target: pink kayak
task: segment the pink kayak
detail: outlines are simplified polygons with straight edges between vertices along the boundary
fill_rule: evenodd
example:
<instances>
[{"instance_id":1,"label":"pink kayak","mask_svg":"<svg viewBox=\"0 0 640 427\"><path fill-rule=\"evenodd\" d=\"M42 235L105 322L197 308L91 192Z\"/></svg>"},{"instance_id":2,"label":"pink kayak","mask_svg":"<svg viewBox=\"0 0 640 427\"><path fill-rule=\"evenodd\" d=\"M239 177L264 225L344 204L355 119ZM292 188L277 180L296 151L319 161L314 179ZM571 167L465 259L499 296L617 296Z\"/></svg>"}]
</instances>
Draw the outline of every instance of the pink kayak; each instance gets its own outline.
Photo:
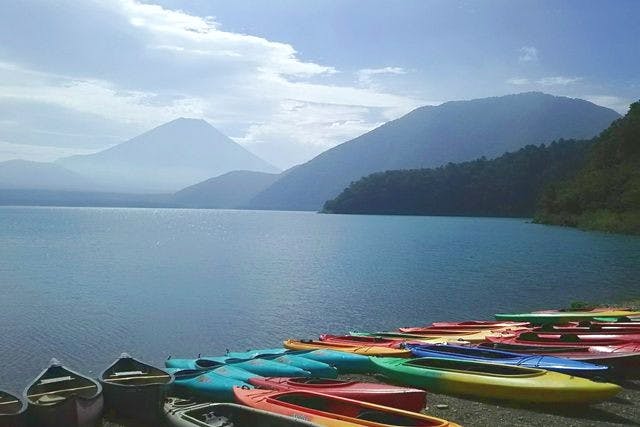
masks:
<instances>
[{"instance_id":1,"label":"pink kayak","mask_svg":"<svg viewBox=\"0 0 640 427\"><path fill-rule=\"evenodd\" d=\"M476 330L496 329L519 328L525 328L530 326L529 322L494 321L493 321L476 321L446 322L436 322L432 323L431 327L442 329L469 330L469 329Z\"/></svg>"}]
</instances>

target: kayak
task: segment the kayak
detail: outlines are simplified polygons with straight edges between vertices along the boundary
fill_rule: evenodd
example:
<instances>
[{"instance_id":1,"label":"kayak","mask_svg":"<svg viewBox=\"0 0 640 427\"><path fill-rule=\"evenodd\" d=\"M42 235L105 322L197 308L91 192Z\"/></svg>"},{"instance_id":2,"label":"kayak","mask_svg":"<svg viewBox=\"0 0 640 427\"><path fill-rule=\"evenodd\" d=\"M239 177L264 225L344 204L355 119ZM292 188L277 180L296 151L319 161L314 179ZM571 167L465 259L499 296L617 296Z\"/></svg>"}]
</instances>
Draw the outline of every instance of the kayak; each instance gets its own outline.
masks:
<instances>
[{"instance_id":1,"label":"kayak","mask_svg":"<svg viewBox=\"0 0 640 427\"><path fill-rule=\"evenodd\" d=\"M165 361L166 368L175 368L209 370L224 367L238 368L244 371L257 375L264 376L307 377L312 376L310 372L297 367L270 360L256 358L248 360L236 359L221 357L203 357L198 359L176 359L170 358ZM225 362L219 361L224 359Z\"/></svg>"},{"instance_id":2,"label":"kayak","mask_svg":"<svg viewBox=\"0 0 640 427\"><path fill-rule=\"evenodd\" d=\"M329 364L292 354L286 354L276 356L260 356L257 358L261 359L270 360L299 368L304 370L310 372L312 377L331 378L336 378L338 375L338 369L335 367Z\"/></svg>"},{"instance_id":3,"label":"kayak","mask_svg":"<svg viewBox=\"0 0 640 427\"><path fill-rule=\"evenodd\" d=\"M164 407L165 418L168 426L175 427L210 427L214 426L255 427L317 427L317 425L276 414L274 414L240 405L228 403L198 403L190 400L175 398L165 400Z\"/></svg>"},{"instance_id":4,"label":"kayak","mask_svg":"<svg viewBox=\"0 0 640 427\"><path fill-rule=\"evenodd\" d=\"M238 379L215 370L211 371L206 371L191 369L168 369L176 377L173 386L174 392L178 392L181 396L185 396L212 399L216 401L229 402L234 402L233 386L252 388L248 381L256 376L249 377L245 380Z\"/></svg>"},{"instance_id":5,"label":"kayak","mask_svg":"<svg viewBox=\"0 0 640 427\"><path fill-rule=\"evenodd\" d=\"M608 366L611 374L622 376L628 378L634 378L640 376L640 352L633 350L637 347L633 344L624 344L617 346L578 346L574 347L568 346L546 346L519 344L494 343L481 343L478 347L517 352L523 354L548 355Z\"/></svg>"},{"instance_id":6,"label":"kayak","mask_svg":"<svg viewBox=\"0 0 640 427\"><path fill-rule=\"evenodd\" d=\"M26 424L26 417L27 403L21 398L5 391L0 391L0 427L24 427Z\"/></svg>"},{"instance_id":7,"label":"kayak","mask_svg":"<svg viewBox=\"0 0 640 427\"><path fill-rule=\"evenodd\" d=\"M539 313L543 314L554 313L577 312L590 313L598 313L616 311L633 311L629 308L605 307L586 307L584 308L573 308L551 309L533 311L533 313Z\"/></svg>"},{"instance_id":8,"label":"kayak","mask_svg":"<svg viewBox=\"0 0 640 427\"><path fill-rule=\"evenodd\" d=\"M382 427L387 426L425 426L436 427L457 426L457 425L441 419L417 413L365 402L340 397L306 391L281 392L268 390L247 390L234 388L237 401L247 406L311 422L320 426L333 427L345 427L368 426Z\"/></svg>"},{"instance_id":9,"label":"kayak","mask_svg":"<svg viewBox=\"0 0 640 427\"><path fill-rule=\"evenodd\" d=\"M304 390L379 404L405 410L418 412L425 408L426 392L422 390L376 383L372 383L311 378L255 378L248 381L255 387L279 391L289 391Z\"/></svg>"},{"instance_id":10,"label":"kayak","mask_svg":"<svg viewBox=\"0 0 640 427\"><path fill-rule=\"evenodd\" d=\"M478 347L451 345L439 345L407 345L415 357L432 357L503 364L550 370L567 374L588 377L606 374L609 368L605 366L551 356L524 354Z\"/></svg>"},{"instance_id":11,"label":"kayak","mask_svg":"<svg viewBox=\"0 0 640 427\"><path fill-rule=\"evenodd\" d=\"M543 326L530 329L531 332L542 333L549 333L556 334L569 333L583 335L597 335L601 334L612 335L635 335L640 336L640 328L636 327L612 326L590 325L592 326L577 326L569 325L557 326L550 324L548 324Z\"/></svg>"},{"instance_id":12,"label":"kayak","mask_svg":"<svg viewBox=\"0 0 640 427\"><path fill-rule=\"evenodd\" d=\"M477 343L484 342L487 337L496 333L492 331L468 332L459 332L459 331L454 334L444 335L412 334L397 332L376 332L372 333L350 332L348 333L353 336L376 337L391 339L399 339L410 342L418 342L434 344L461 341L472 343Z\"/></svg>"},{"instance_id":13,"label":"kayak","mask_svg":"<svg viewBox=\"0 0 640 427\"><path fill-rule=\"evenodd\" d=\"M448 322L435 322L430 325L440 329L451 329L464 330L469 329L473 330L488 329L492 330L503 329L527 327L531 326L529 322L513 322L507 321L503 322L497 321L480 321L474 320L476 321ZM404 328L400 328L401 332Z\"/></svg>"},{"instance_id":14,"label":"kayak","mask_svg":"<svg viewBox=\"0 0 640 427\"><path fill-rule=\"evenodd\" d=\"M394 348L396 349L401 348L404 342L402 339L398 339L363 336L322 334L319 338L321 341L346 344L358 346L359 345L366 345L383 347Z\"/></svg>"},{"instance_id":15,"label":"kayak","mask_svg":"<svg viewBox=\"0 0 640 427\"><path fill-rule=\"evenodd\" d=\"M543 346L583 346L581 345L592 346L599 345L612 346L621 345L627 343L636 344L637 348L640 349L640 336L634 335L616 335L600 334L596 335L560 333L536 332L523 332L525 333L508 334L497 336L491 336L487 337L487 341L496 343L519 344L533 344Z\"/></svg>"},{"instance_id":16,"label":"kayak","mask_svg":"<svg viewBox=\"0 0 640 427\"><path fill-rule=\"evenodd\" d=\"M245 352L229 352L228 356L240 359L250 359L262 356L276 356L285 354L298 356L306 359L318 361L334 367L341 373L366 373L371 371L372 367L370 360L367 356L325 349L319 350L310 350L294 351L283 348L252 350Z\"/></svg>"},{"instance_id":17,"label":"kayak","mask_svg":"<svg viewBox=\"0 0 640 427\"><path fill-rule=\"evenodd\" d=\"M100 383L93 379L73 371L61 365L56 359L52 359L49 367L44 370L33 382L26 387L23 393L23 397L28 404L27 413L29 424L40 427L93 427L101 418L103 410L103 402L102 387Z\"/></svg>"},{"instance_id":18,"label":"kayak","mask_svg":"<svg viewBox=\"0 0 640 427\"><path fill-rule=\"evenodd\" d=\"M124 353L100 375L99 380L103 388L105 410L117 414L122 417L133 419L149 423L157 422L162 409L161 405L173 380L173 375L137 360Z\"/></svg>"},{"instance_id":19,"label":"kayak","mask_svg":"<svg viewBox=\"0 0 640 427\"><path fill-rule=\"evenodd\" d=\"M628 319L629 317L640 316L640 312L632 311L625 311L617 310L615 311L583 312L579 311L575 311L544 313L527 313L505 314L496 314L495 318L501 321L505 320L510 321L522 321L529 322L533 324L556 323L565 323L573 321L598 320L598 318L621 319Z\"/></svg>"},{"instance_id":20,"label":"kayak","mask_svg":"<svg viewBox=\"0 0 640 427\"><path fill-rule=\"evenodd\" d=\"M465 395L483 398L541 403L589 403L609 399L620 392L621 388L615 384L599 382L546 370L499 364L437 358L402 359L390 358L372 358L372 362L377 366L380 373L397 382L446 394Z\"/></svg>"},{"instance_id":21,"label":"kayak","mask_svg":"<svg viewBox=\"0 0 640 427\"><path fill-rule=\"evenodd\" d=\"M304 350L327 349L363 355L372 356L406 357L410 355L410 351L403 349L397 349L364 345L353 345L327 342L316 340L290 340L284 341L284 346L289 349L296 350Z\"/></svg>"}]
</instances>

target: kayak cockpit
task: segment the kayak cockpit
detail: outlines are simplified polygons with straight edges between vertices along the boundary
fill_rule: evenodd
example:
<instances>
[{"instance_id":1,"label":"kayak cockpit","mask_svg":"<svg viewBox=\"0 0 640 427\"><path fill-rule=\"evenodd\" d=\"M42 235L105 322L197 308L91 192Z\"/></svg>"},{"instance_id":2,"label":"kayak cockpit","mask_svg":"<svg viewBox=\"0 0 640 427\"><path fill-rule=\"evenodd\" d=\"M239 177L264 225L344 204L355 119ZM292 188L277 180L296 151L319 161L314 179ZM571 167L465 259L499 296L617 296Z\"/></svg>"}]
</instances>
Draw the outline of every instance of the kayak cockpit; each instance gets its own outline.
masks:
<instances>
[{"instance_id":1,"label":"kayak cockpit","mask_svg":"<svg viewBox=\"0 0 640 427\"><path fill-rule=\"evenodd\" d=\"M331 418L347 417L355 419L388 425L397 426L435 426L440 424L430 420L411 416L398 412L389 408L385 410L379 409L374 405L367 405L360 402L343 399L333 399L328 396L317 395L309 393L299 392L291 392L278 395L268 399L273 403L278 405L313 413Z\"/></svg>"}]
</instances>

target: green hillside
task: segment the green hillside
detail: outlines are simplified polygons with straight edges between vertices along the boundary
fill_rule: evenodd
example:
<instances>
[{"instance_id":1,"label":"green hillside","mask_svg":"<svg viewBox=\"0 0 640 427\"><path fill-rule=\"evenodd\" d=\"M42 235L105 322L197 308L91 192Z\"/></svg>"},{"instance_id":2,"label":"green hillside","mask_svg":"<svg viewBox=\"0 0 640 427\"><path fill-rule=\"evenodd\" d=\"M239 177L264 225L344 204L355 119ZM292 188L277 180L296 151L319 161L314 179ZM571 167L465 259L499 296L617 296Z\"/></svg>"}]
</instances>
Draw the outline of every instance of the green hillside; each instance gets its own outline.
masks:
<instances>
[{"instance_id":1,"label":"green hillside","mask_svg":"<svg viewBox=\"0 0 640 427\"><path fill-rule=\"evenodd\" d=\"M550 187L544 194L541 200L539 213L536 218L537 222L573 226L588 229L596 229L606 231L640 234L640 101L632 104L626 116L617 120L596 139L589 153L586 164L573 179Z\"/></svg>"},{"instance_id":2,"label":"green hillside","mask_svg":"<svg viewBox=\"0 0 640 427\"><path fill-rule=\"evenodd\" d=\"M548 145L527 146L515 152L505 154L493 160L480 159L473 161L448 165L432 169L394 170L370 175L353 183L336 198L325 203L324 213L430 215L495 216L529 217L535 213L537 201L544 188L551 183L570 177L583 165L590 143L585 141L561 140Z\"/></svg>"}]
</instances>

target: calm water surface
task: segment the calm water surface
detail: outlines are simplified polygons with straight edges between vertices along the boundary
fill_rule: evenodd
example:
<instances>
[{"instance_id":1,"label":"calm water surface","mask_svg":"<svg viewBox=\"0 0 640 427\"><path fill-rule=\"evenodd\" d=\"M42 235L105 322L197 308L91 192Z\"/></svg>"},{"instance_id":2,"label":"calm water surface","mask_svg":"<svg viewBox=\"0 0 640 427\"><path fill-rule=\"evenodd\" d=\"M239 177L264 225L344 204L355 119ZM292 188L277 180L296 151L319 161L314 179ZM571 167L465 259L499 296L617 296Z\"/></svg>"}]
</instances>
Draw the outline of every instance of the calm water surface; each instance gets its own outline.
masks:
<instances>
[{"instance_id":1,"label":"calm water surface","mask_svg":"<svg viewBox=\"0 0 640 427\"><path fill-rule=\"evenodd\" d=\"M276 346L286 337L311 337L323 332L345 332L349 330L379 330L440 320L490 318L493 313L560 306L575 300L610 301L639 295L640 289L640 238L610 235L529 224L525 220L431 217L339 216L289 212L201 210L68 208L4 208L0 208L0 324L3 330L0 351L0 388L20 389L55 356L69 366L95 375L123 351L160 365L166 356L217 355L226 350Z\"/></svg>"}]
</instances>

